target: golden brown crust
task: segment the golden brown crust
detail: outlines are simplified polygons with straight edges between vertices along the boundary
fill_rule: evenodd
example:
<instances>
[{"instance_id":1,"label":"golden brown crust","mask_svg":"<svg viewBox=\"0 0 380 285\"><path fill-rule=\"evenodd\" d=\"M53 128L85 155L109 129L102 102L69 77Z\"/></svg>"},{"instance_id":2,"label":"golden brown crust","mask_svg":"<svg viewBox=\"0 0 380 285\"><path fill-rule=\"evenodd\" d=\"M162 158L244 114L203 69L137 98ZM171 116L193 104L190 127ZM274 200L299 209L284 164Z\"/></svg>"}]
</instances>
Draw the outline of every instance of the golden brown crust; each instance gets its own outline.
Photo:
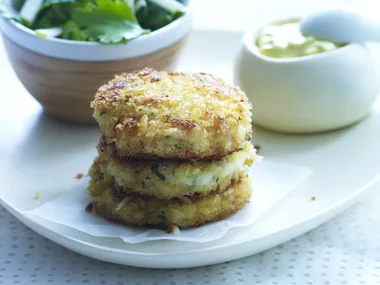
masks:
<instances>
[{"instance_id":1,"label":"golden brown crust","mask_svg":"<svg viewBox=\"0 0 380 285\"><path fill-rule=\"evenodd\" d=\"M243 150L236 152L219 160L190 162L173 160L163 160L155 161L120 158L117 154L114 146L101 143L97 147L99 155L98 163L102 173L106 178L114 180L122 192L143 196L153 196L162 199L169 199L178 198L184 201L190 200L197 196L203 196L216 191L223 191L230 186L231 180L236 179L246 172L247 168L258 159L252 144L248 142L246 146Z\"/></svg>"},{"instance_id":2,"label":"golden brown crust","mask_svg":"<svg viewBox=\"0 0 380 285\"><path fill-rule=\"evenodd\" d=\"M120 156L126 156L136 158L155 159L159 158L172 159L211 159L220 158L242 148L243 144L251 139L251 106L244 92L209 74L203 73L173 73L159 72L152 69L145 69L132 73L120 75L99 89L94 100L91 105L94 110L94 116L98 122L102 131L106 137L108 143L114 142Z\"/></svg>"},{"instance_id":3,"label":"golden brown crust","mask_svg":"<svg viewBox=\"0 0 380 285\"><path fill-rule=\"evenodd\" d=\"M160 223L154 224L150 223L140 224L134 224L133 222L129 222L128 220L121 216L113 213L113 211L108 208L104 205L96 203L97 202L92 202L91 205L92 209L91 213L98 216L129 226L153 228L167 229L174 226L174 224L166 223ZM235 214L243 208L248 201L243 202L245 203L239 203L233 208L224 211L208 219L204 219L196 220L192 221L192 223L187 223L175 225L181 228L192 228L201 226L207 223L211 223L226 219L231 216Z\"/></svg>"},{"instance_id":4,"label":"golden brown crust","mask_svg":"<svg viewBox=\"0 0 380 285\"><path fill-rule=\"evenodd\" d=\"M183 201L163 200L155 198L123 196L113 192L112 188L113 182L103 177L97 164L94 164L92 168L91 182L89 187L89 191L93 197L92 205L88 208L92 213L108 219L115 220L127 225L158 227L167 227L173 225L183 228L194 227L226 218L241 209L248 201L251 195L251 186L250 181L247 175L240 177L238 181L233 181L228 189L221 193L214 193L188 203L183 203Z\"/></svg>"}]
</instances>

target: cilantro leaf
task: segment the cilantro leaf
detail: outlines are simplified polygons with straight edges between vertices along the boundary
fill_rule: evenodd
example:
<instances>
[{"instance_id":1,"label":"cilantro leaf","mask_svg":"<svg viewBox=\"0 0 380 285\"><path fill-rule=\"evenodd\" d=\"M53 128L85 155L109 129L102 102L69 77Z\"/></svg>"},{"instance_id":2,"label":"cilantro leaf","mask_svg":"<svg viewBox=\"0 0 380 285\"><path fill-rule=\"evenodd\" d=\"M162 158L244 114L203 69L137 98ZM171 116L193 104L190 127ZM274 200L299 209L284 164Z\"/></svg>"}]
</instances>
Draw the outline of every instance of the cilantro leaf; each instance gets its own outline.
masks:
<instances>
[{"instance_id":1,"label":"cilantro leaf","mask_svg":"<svg viewBox=\"0 0 380 285\"><path fill-rule=\"evenodd\" d=\"M148 4L145 8L140 9L137 13L137 15L139 22L143 28L148 29L154 31L170 23L174 20L173 15L168 12L155 4L149 3Z\"/></svg>"},{"instance_id":2,"label":"cilantro leaf","mask_svg":"<svg viewBox=\"0 0 380 285\"><path fill-rule=\"evenodd\" d=\"M45 0L39 11L40 12L45 9L57 4L70 3L75 3L78 1L74 0Z\"/></svg>"},{"instance_id":3,"label":"cilantro leaf","mask_svg":"<svg viewBox=\"0 0 380 285\"><path fill-rule=\"evenodd\" d=\"M67 21L63 27L63 31L61 37L65 39L80 41L86 41L87 39L83 34L82 32L76 23L72 21Z\"/></svg>"},{"instance_id":4,"label":"cilantro leaf","mask_svg":"<svg viewBox=\"0 0 380 285\"><path fill-rule=\"evenodd\" d=\"M185 11L185 6L179 2L175 0L147 0L150 2L158 6L172 14L174 16L179 14L183 14Z\"/></svg>"},{"instance_id":5,"label":"cilantro leaf","mask_svg":"<svg viewBox=\"0 0 380 285\"><path fill-rule=\"evenodd\" d=\"M162 180L164 180L162 181L166 180L166 177L158 170L159 166L158 164L154 164L153 166L152 164L151 171Z\"/></svg>"},{"instance_id":6,"label":"cilantro leaf","mask_svg":"<svg viewBox=\"0 0 380 285\"><path fill-rule=\"evenodd\" d=\"M181 0L12 0L12 5L5 5L4 0L0 0L0 16L7 19L13 19L36 32L36 35L46 38L57 37L78 41L97 41L103 43L127 43L129 40L158 29L170 23L185 13L184 5L180 4Z\"/></svg>"},{"instance_id":7,"label":"cilantro leaf","mask_svg":"<svg viewBox=\"0 0 380 285\"><path fill-rule=\"evenodd\" d=\"M147 4L146 0L135 0L134 6L134 10L135 14L140 10L146 8Z\"/></svg>"},{"instance_id":8,"label":"cilantro leaf","mask_svg":"<svg viewBox=\"0 0 380 285\"><path fill-rule=\"evenodd\" d=\"M73 4L69 2L63 2L57 4L46 6L42 9L41 9L32 25L32 29L44 29L48 28L62 25L71 18L73 11Z\"/></svg>"},{"instance_id":9,"label":"cilantro leaf","mask_svg":"<svg viewBox=\"0 0 380 285\"><path fill-rule=\"evenodd\" d=\"M154 31L159 29L169 24L175 20L179 17L184 14L184 6L178 2L174 0L164 0L166 1L158 0L151 0L147 1L146 5L140 8L136 13L139 22L142 27Z\"/></svg>"},{"instance_id":10,"label":"cilantro leaf","mask_svg":"<svg viewBox=\"0 0 380 285\"><path fill-rule=\"evenodd\" d=\"M97 7L75 8L72 19L82 30L84 36L93 41L99 41L102 43L125 43L134 38L149 32L149 31L143 29L138 23L133 10L125 1L119 0L96 0Z\"/></svg>"}]
</instances>

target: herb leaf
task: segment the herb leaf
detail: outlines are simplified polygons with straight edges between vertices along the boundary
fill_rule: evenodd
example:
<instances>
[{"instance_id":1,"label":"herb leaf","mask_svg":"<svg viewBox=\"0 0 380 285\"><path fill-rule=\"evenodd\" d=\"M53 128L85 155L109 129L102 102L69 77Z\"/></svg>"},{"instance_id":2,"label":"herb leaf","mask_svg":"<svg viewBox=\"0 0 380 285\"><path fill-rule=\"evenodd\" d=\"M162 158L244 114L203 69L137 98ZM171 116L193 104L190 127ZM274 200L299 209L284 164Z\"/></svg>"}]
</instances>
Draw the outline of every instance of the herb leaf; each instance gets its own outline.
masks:
<instances>
[{"instance_id":1,"label":"herb leaf","mask_svg":"<svg viewBox=\"0 0 380 285\"><path fill-rule=\"evenodd\" d=\"M44 29L63 25L67 21L69 20L72 14L73 10L73 5L70 3L60 3L55 5L47 6L38 13L34 23L32 25L32 29Z\"/></svg>"},{"instance_id":2,"label":"herb leaf","mask_svg":"<svg viewBox=\"0 0 380 285\"><path fill-rule=\"evenodd\" d=\"M161 210L157 217L159 220L160 224L165 225L166 221L166 219L165 212L162 210Z\"/></svg>"},{"instance_id":3,"label":"herb leaf","mask_svg":"<svg viewBox=\"0 0 380 285\"><path fill-rule=\"evenodd\" d=\"M170 23L182 15L185 11L185 7L180 0L12 0L12 6L4 4L4 0L0 0L0 16L7 19L14 19L29 28L36 31L36 35L47 38L52 37L60 37L66 39L78 41L96 41L107 44L110 43L125 43L134 38L161 28ZM57 32L61 29L62 33Z\"/></svg>"},{"instance_id":4,"label":"herb leaf","mask_svg":"<svg viewBox=\"0 0 380 285\"><path fill-rule=\"evenodd\" d=\"M153 31L161 28L167 25L172 22L183 14L183 5L173 0L167 1L162 1L162 2L155 0L154 1L150 0L151 1L147 1L147 5L141 7L136 13L139 22L142 27Z\"/></svg>"},{"instance_id":5,"label":"herb leaf","mask_svg":"<svg viewBox=\"0 0 380 285\"><path fill-rule=\"evenodd\" d=\"M83 34L81 30L77 24L73 21L67 21L63 27L62 38L71 40L82 41L86 41L87 39Z\"/></svg>"},{"instance_id":6,"label":"herb leaf","mask_svg":"<svg viewBox=\"0 0 380 285\"><path fill-rule=\"evenodd\" d=\"M185 10L183 5L177 1L175 0L147 0L150 2L156 5L169 12L170 14L175 15L182 14Z\"/></svg>"},{"instance_id":7,"label":"herb leaf","mask_svg":"<svg viewBox=\"0 0 380 285\"><path fill-rule=\"evenodd\" d=\"M87 9L79 8L74 11L73 16L73 20L83 31L83 35L90 40L99 41L102 43L114 43L127 42L132 39L148 32L139 25L131 7L125 2L121 0L98 0L96 3L97 7L87 7Z\"/></svg>"},{"instance_id":8,"label":"herb leaf","mask_svg":"<svg viewBox=\"0 0 380 285\"><path fill-rule=\"evenodd\" d=\"M154 164L151 168L151 171L162 180L165 180L166 178L163 174L159 172L158 167L159 169L159 165L158 164Z\"/></svg>"},{"instance_id":9,"label":"herb leaf","mask_svg":"<svg viewBox=\"0 0 380 285\"><path fill-rule=\"evenodd\" d=\"M180 151L182 147L182 145L180 144L174 144L175 149L178 151Z\"/></svg>"},{"instance_id":10,"label":"herb leaf","mask_svg":"<svg viewBox=\"0 0 380 285\"><path fill-rule=\"evenodd\" d=\"M44 1L42 6L40 8L39 12L43 11L45 9L50 7L54 5L66 3L75 3L78 1L74 0L47 0L45 1Z\"/></svg>"}]
</instances>

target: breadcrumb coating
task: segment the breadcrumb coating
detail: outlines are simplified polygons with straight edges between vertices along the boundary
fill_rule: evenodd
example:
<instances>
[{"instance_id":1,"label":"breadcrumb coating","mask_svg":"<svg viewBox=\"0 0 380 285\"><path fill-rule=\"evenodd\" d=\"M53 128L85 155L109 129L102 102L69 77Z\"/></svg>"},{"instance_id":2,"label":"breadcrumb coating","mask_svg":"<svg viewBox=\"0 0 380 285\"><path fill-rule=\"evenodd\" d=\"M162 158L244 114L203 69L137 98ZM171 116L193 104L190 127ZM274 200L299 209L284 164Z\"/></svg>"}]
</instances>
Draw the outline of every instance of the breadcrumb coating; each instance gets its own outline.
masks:
<instances>
[{"instance_id":1,"label":"breadcrumb coating","mask_svg":"<svg viewBox=\"0 0 380 285\"><path fill-rule=\"evenodd\" d=\"M249 200L251 195L251 184L248 175L242 176L237 180L232 181L230 187L223 192L208 195L189 203L176 200L163 200L159 199L126 195L114 189L112 181L104 178L97 163L94 163L90 173L91 181L89 190L94 199L88 208L91 213L102 217L120 222L127 225L140 226L146 226L164 228L169 228L175 226L182 228L195 227L203 224L220 220L228 217L244 207Z\"/></svg>"},{"instance_id":2,"label":"breadcrumb coating","mask_svg":"<svg viewBox=\"0 0 380 285\"><path fill-rule=\"evenodd\" d=\"M119 155L133 158L156 159L164 158L169 159L195 160L218 159L245 147L247 141L251 140L252 131L251 122L251 106L244 92L220 79L206 73L166 73L147 68L136 72L116 76L113 80L99 89L91 106L94 110L94 115L108 143L114 143Z\"/></svg>"},{"instance_id":3,"label":"breadcrumb coating","mask_svg":"<svg viewBox=\"0 0 380 285\"><path fill-rule=\"evenodd\" d=\"M233 153L224 157L220 160L191 162L168 160L160 160L154 161L123 159L117 156L116 151L113 145L98 144L99 160L99 166L102 172L106 176L110 176L122 189L128 193L136 192L143 195L150 196L154 196L161 199L171 199L177 197L181 199L190 199L194 196L203 196L216 191L223 191L230 186L231 180L238 179L241 175L245 174L249 166L260 158L256 155L255 150L251 143L247 141L245 149Z\"/></svg>"}]
</instances>

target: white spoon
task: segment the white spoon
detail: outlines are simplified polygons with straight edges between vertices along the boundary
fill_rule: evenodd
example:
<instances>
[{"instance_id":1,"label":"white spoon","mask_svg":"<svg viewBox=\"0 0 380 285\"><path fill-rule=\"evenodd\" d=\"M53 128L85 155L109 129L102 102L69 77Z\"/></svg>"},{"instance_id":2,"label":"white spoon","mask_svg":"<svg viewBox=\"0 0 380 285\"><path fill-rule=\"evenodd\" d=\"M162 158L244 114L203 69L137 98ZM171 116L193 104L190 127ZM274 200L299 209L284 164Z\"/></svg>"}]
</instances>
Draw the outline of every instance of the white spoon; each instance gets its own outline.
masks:
<instances>
[{"instance_id":1,"label":"white spoon","mask_svg":"<svg viewBox=\"0 0 380 285\"><path fill-rule=\"evenodd\" d=\"M317 12L307 17L301 21L301 32L306 35L320 38L335 42L345 43L358 42L356 43L367 42L380 42L380 18L377 19L371 15L368 6L366 11L357 7L352 6L348 6L343 8L338 8L325 11ZM375 6L373 9L377 10Z\"/></svg>"}]
</instances>

